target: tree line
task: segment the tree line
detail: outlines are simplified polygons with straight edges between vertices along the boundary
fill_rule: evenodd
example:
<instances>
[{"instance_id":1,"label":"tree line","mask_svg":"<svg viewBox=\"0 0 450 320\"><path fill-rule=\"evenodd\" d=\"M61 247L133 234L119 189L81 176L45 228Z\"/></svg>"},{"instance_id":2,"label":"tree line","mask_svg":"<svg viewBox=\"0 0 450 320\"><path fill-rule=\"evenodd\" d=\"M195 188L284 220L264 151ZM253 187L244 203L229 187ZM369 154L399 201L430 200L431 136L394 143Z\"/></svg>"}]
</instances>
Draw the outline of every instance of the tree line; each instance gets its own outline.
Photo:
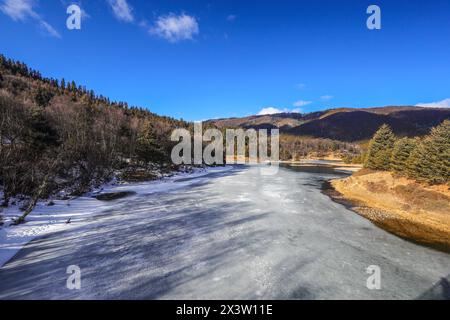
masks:
<instances>
[{"instance_id":1,"label":"tree line","mask_svg":"<svg viewBox=\"0 0 450 320\"><path fill-rule=\"evenodd\" d=\"M432 184L441 184L450 182L450 120L445 120L442 124L433 128L427 136L412 138L405 137L401 138L397 138L388 125L381 126L370 142L364 165L368 169L392 171L410 178Z\"/></svg>"},{"instance_id":2,"label":"tree line","mask_svg":"<svg viewBox=\"0 0 450 320\"><path fill-rule=\"evenodd\" d=\"M343 158L348 162L356 162L361 153L361 148L356 144L350 143L329 139L304 137L282 134L280 137L280 160L294 160L296 161L309 156L323 157L332 154L338 155Z\"/></svg>"}]
</instances>

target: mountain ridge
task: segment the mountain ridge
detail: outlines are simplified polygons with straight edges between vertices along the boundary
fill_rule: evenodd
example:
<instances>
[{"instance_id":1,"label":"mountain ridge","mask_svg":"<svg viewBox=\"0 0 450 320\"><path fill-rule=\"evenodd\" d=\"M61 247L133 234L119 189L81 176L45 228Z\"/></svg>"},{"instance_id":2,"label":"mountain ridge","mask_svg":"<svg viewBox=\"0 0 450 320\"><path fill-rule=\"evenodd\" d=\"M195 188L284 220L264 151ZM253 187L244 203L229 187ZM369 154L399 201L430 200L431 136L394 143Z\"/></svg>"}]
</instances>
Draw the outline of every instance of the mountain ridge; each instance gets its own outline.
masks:
<instances>
[{"instance_id":1,"label":"mountain ridge","mask_svg":"<svg viewBox=\"0 0 450 320\"><path fill-rule=\"evenodd\" d=\"M278 128L282 134L298 136L306 136L316 138L324 138L349 142L356 142L370 139L379 127L384 123L389 124L396 135L403 136L421 136L427 134L431 128L439 124L446 119L450 119L450 109L409 106L387 106L383 107L359 108L337 108L303 114L297 113L282 113L267 115L256 115L239 118L224 118L207 121L220 128L233 127L240 127L246 129L273 129Z\"/></svg>"}]
</instances>

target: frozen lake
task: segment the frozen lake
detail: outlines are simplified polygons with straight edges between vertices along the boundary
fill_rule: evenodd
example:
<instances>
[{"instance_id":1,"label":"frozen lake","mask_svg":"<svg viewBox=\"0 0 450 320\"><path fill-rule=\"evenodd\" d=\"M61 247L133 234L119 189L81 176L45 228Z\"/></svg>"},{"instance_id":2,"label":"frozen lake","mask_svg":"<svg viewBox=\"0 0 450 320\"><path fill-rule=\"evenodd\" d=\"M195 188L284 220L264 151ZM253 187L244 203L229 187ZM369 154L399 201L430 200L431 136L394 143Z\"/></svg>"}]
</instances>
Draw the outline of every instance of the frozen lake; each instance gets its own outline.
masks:
<instances>
[{"instance_id":1,"label":"frozen lake","mask_svg":"<svg viewBox=\"0 0 450 320\"><path fill-rule=\"evenodd\" d=\"M321 182L343 174L326 170L310 170L281 168L275 176L261 176L258 167L236 167L231 170L194 178L193 183L174 190L136 196L115 201L101 214L77 223L67 230L55 232L31 242L0 270L0 299L266 299L384 299L450 298L450 255L410 243L386 232L321 193ZM81 268L81 290L66 289L66 268L75 264ZM381 271L381 290L369 290L366 286L367 268L372 265L379 266Z\"/></svg>"}]
</instances>

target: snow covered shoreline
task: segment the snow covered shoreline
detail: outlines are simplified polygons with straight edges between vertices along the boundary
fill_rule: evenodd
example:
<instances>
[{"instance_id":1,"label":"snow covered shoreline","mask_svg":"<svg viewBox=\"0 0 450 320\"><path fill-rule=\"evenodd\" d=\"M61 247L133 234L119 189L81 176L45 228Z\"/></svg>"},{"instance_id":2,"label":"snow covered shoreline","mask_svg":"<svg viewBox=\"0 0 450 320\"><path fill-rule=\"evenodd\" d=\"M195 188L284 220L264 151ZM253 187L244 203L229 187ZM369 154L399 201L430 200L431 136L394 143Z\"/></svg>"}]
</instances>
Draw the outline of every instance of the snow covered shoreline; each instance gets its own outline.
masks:
<instances>
[{"instance_id":1,"label":"snow covered shoreline","mask_svg":"<svg viewBox=\"0 0 450 320\"><path fill-rule=\"evenodd\" d=\"M104 193L122 192L129 191L134 193L131 197L158 192L165 192L174 190L185 187L195 182L195 178L204 176L211 173L228 171L233 168L230 166L225 167L219 167L197 168L191 173L177 173L173 176L154 181L135 183L125 183L119 184L109 183L86 194L77 198L69 200L53 200L53 205L49 206L45 200L38 203L33 211L26 219L26 223L19 225L12 225L13 220L21 216L20 205L13 205L4 209L1 213L4 225L0 227L0 268L4 265L21 249L28 243L34 239L40 237L86 223L89 218L95 217L95 215L115 206L117 202L124 200L103 201L97 200L94 196ZM66 222L70 219L70 223Z\"/></svg>"}]
</instances>

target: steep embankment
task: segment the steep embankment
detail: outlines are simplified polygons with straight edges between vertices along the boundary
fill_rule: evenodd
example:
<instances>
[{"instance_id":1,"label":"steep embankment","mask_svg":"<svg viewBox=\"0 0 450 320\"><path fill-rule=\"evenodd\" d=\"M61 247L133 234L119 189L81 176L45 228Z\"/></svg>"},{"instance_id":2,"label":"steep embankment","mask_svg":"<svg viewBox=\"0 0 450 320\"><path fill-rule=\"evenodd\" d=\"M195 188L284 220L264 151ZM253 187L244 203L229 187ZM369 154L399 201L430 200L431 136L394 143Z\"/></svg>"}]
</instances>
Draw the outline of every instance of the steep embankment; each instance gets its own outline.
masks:
<instances>
[{"instance_id":1,"label":"steep embankment","mask_svg":"<svg viewBox=\"0 0 450 320\"><path fill-rule=\"evenodd\" d=\"M450 191L447 185L433 186L426 186L402 177L397 177L389 172L376 172L363 170L350 177L332 181L333 188L340 193L338 197L353 201L355 211L381 227L401 237L420 243L432 246L450 252Z\"/></svg>"}]
</instances>

